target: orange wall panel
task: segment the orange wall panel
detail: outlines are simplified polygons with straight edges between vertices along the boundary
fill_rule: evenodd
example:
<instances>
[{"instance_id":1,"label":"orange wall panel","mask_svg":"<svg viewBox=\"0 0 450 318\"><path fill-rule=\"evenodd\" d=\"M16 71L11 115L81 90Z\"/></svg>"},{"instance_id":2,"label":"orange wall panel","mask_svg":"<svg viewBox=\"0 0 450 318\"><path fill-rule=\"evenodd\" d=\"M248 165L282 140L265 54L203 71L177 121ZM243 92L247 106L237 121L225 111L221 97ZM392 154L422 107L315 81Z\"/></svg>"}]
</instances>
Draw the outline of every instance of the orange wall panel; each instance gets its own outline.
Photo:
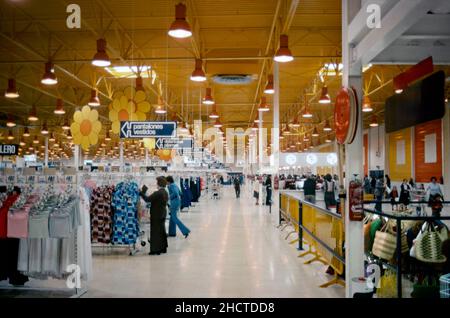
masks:
<instances>
[{"instance_id":1,"label":"orange wall panel","mask_svg":"<svg viewBox=\"0 0 450 318\"><path fill-rule=\"evenodd\" d=\"M412 159L411 128L408 128L389 134L389 165L390 177L392 181L401 181L404 179L410 180L409 179L412 175ZM402 142L404 146L403 160L397 158L398 150L398 142Z\"/></svg>"},{"instance_id":2,"label":"orange wall panel","mask_svg":"<svg viewBox=\"0 0 450 318\"><path fill-rule=\"evenodd\" d=\"M443 173L442 168L442 121L439 119L415 126L415 172L416 182L429 182L431 177L434 176L439 180ZM425 136L435 134L436 146L435 144L436 156L436 161L429 163L425 162L426 155Z\"/></svg>"}]
</instances>

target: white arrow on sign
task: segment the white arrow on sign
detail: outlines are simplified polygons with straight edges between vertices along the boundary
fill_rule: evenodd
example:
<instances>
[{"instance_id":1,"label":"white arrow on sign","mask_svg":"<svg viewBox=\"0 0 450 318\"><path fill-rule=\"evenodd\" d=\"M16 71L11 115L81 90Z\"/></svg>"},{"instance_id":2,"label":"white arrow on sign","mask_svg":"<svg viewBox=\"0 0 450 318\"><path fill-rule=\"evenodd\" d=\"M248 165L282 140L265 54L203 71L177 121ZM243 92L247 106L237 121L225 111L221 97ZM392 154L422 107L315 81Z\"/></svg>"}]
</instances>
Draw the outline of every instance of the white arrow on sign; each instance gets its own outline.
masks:
<instances>
[{"instance_id":1,"label":"white arrow on sign","mask_svg":"<svg viewBox=\"0 0 450 318\"><path fill-rule=\"evenodd\" d=\"M129 138L131 135L130 122L126 122L123 126L121 132L122 130L122 133L125 138Z\"/></svg>"}]
</instances>

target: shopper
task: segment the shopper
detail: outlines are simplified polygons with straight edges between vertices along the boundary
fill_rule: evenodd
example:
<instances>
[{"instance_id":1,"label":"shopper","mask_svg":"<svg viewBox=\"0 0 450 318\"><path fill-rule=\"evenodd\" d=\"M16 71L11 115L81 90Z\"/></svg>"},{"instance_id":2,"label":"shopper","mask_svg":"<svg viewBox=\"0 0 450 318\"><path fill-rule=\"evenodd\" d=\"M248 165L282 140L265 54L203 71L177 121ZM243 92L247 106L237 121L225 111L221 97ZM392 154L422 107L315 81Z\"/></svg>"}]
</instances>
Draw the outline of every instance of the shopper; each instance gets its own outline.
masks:
<instances>
[{"instance_id":1,"label":"shopper","mask_svg":"<svg viewBox=\"0 0 450 318\"><path fill-rule=\"evenodd\" d=\"M386 198L388 198L391 191L392 190L391 185L391 180L389 176L389 175L386 174L385 177L386 192L385 193Z\"/></svg>"},{"instance_id":2,"label":"shopper","mask_svg":"<svg viewBox=\"0 0 450 318\"><path fill-rule=\"evenodd\" d=\"M364 191L366 194L370 194L372 193L371 190L371 183L368 176L366 175L364 179Z\"/></svg>"},{"instance_id":3,"label":"shopper","mask_svg":"<svg viewBox=\"0 0 450 318\"><path fill-rule=\"evenodd\" d=\"M178 186L176 185L172 176L168 176L166 179L168 183L168 187L170 204L170 210L169 233L169 237L176 237L176 230L177 226L185 237L186 238L190 235L190 231L182 222L178 217L178 212L180 211L181 201L181 192Z\"/></svg>"},{"instance_id":4,"label":"shopper","mask_svg":"<svg viewBox=\"0 0 450 318\"><path fill-rule=\"evenodd\" d=\"M146 194L148 188L144 185L140 194L144 201L150 203L150 220L151 224L150 229L150 251L149 255L159 255L167 252L168 245L167 240L167 235L165 227L165 222L167 214L167 210L166 208L169 200L169 196L166 190L167 182L164 177L157 177L157 184L158 190L154 192L148 197Z\"/></svg>"},{"instance_id":5,"label":"shopper","mask_svg":"<svg viewBox=\"0 0 450 318\"><path fill-rule=\"evenodd\" d=\"M439 196L443 197L443 193L440 186L437 182L437 178L433 176L430 181L432 181L431 182L427 188L426 192L429 199L430 200L431 200L437 195L441 195Z\"/></svg>"},{"instance_id":6,"label":"shopper","mask_svg":"<svg viewBox=\"0 0 450 318\"><path fill-rule=\"evenodd\" d=\"M235 192L236 196L236 198L239 198L240 197L241 185L239 180L237 176L235 177L234 178L234 182L233 180Z\"/></svg>"},{"instance_id":7,"label":"shopper","mask_svg":"<svg viewBox=\"0 0 450 318\"><path fill-rule=\"evenodd\" d=\"M303 186L304 196L305 201L315 204L316 202L316 181L314 177L313 176L309 176L305 181Z\"/></svg>"},{"instance_id":8,"label":"shopper","mask_svg":"<svg viewBox=\"0 0 450 318\"><path fill-rule=\"evenodd\" d=\"M375 210L379 212L383 211L382 210L382 203L383 197L385 190L385 186L384 181L382 176L377 179L374 193L376 201Z\"/></svg>"},{"instance_id":9,"label":"shopper","mask_svg":"<svg viewBox=\"0 0 450 318\"><path fill-rule=\"evenodd\" d=\"M267 175L267 177L264 184L266 191L266 205L271 205L272 201L272 182L271 175Z\"/></svg>"},{"instance_id":10,"label":"shopper","mask_svg":"<svg viewBox=\"0 0 450 318\"><path fill-rule=\"evenodd\" d=\"M391 203L392 209L393 211L397 210L397 198L399 197L398 190L396 186L393 186L393 187L389 195Z\"/></svg>"},{"instance_id":11,"label":"shopper","mask_svg":"<svg viewBox=\"0 0 450 318\"><path fill-rule=\"evenodd\" d=\"M259 205L259 182L258 178L255 177L255 179L253 183L253 196L256 200L256 205Z\"/></svg>"},{"instance_id":12,"label":"shopper","mask_svg":"<svg viewBox=\"0 0 450 318\"><path fill-rule=\"evenodd\" d=\"M371 193L373 194L375 190L376 184L376 180L375 176L372 176L371 179L371 183L370 181L371 187Z\"/></svg>"},{"instance_id":13,"label":"shopper","mask_svg":"<svg viewBox=\"0 0 450 318\"><path fill-rule=\"evenodd\" d=\"M404 179L400 187L400 194L399 203L404 205L407 206L409 205L410 201L410 196L411 186L406 179Z\"/></svg>"},{"instance_id":14,"label":"shopper","mask_svg":"<svg viewBox=\"0 0 450 318\"><path fill-rule=\"evenodd\" d=\"M410 188L411 190L417 187L416 186L416 185L413 178L410 178L409 182Z\"/></svg>"},{"instance_id":15,"label":"shopper","mask_svg":"<svg viewBox=\"0 0 450 318\"><path fill-rule=\"evenodd\" d=\"M325 175L324 188L324 197L326 209L330 209L331 206L336 206L336 193L335 195L336 186L335 182L330 174Z\"/></svg>"}]
</instances>

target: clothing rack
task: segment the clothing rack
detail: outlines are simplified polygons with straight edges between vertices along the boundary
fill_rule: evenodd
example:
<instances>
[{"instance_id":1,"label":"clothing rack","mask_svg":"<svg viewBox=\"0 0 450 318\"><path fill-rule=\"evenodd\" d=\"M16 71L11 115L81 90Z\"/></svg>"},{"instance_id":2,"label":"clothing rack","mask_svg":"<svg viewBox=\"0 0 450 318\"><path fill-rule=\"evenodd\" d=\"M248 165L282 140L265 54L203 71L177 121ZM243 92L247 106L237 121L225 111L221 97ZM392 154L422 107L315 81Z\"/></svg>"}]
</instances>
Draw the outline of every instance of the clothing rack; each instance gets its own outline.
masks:
<instances>
[{"instance_id":1,"label":"clothing rack","mask_svg":"<svg viewBox=\"0 0 450 318\"><path fill-rule=\"evenodd\" d=\"M63 172L71 173L75 170L58 171L52 168L47 168L40 172L38 172L33 168L27 168L23 169L4 169L0 175L0 185L4 185L6 179L7 186L14 184L14 186L22 187L26 191L32 187L32 192L37 189L47 187L51 185L56 186L60 185L63 186L71 185L71 191L78 189L78 179L76 174L66 174ZM73 290L69 288L36 286L30 286L0 285L0 290L36 291L53 293L62 292L68 292ZM72 294L68 298L78 298L85 294L88 290L87 282L84 281L82 277L80 277L80 285L76 284ZM77 229L75 229L74 236L74 242L75 246L74 251L74 256L75 264L79 264L78 245ZM41 279L34 278L33 281L37 281Z\"/></svg>"}]
</instances>

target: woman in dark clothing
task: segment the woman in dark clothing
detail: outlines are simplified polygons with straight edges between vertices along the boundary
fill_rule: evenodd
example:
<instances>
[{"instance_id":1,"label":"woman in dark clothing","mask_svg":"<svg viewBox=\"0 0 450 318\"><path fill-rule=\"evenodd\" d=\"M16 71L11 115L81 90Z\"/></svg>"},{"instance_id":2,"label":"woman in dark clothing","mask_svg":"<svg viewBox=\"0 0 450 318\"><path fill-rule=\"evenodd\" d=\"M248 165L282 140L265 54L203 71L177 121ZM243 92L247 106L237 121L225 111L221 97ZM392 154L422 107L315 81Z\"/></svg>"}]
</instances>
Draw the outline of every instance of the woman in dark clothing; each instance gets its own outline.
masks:
<instances>
[{"instance_id":1,"label":"woman in dark clothing","mask_svg":"<svg viewBox=\"0 0 450 318\"><path fill-rule=\"evenodd\" d=\"M158 190L154 192L149 196L146 196L147 187L143 187L140 194L144 201L150 203L150 220L151 224L150 229L150 251L149 255L159 255L167 252L168 243L167 242L167 235L165 227L165 222L167 214L167 206L169 198L166 188L167 182L164 177L158 177L157 182Z\"/></svg>"},{"instance_id":2,"label":"woman in dark clothing","mask_svg":"<svg viewBox=\"0 0 450 318\"><path fill-rule=\"evenodd\" d=\"M268 175L266 180L265 181L264 185L266 188L266 205L271 205L272 201L272 182L271 175Z\"/></svg>"},{"instance_id":3,"label":"woman in dark clothing","mask_svg":"<svg viewBox=\"0 0 450 318\"><path fill-rule=\"evenodd\" d=\"M408 183L406 179L404 179L402 184L401 185L400 190L400 194L399 203L404 205L407 206L409 205L410 201L410 195L411 187L409 183Z\"/></svg>"},{"instance_id":4,"label":"woman in dark clothing","mask_svg":"<svg viewBox=\"0 0 450 318\"><path fill-rule=\"evenodd\" d=\"M388 191L385 192L385 197L388 198L389 196L390 191L392 190L391 185L391 180L390 178L386 173L385 178L385 183Z\"/></svg>"}]
</instances>

